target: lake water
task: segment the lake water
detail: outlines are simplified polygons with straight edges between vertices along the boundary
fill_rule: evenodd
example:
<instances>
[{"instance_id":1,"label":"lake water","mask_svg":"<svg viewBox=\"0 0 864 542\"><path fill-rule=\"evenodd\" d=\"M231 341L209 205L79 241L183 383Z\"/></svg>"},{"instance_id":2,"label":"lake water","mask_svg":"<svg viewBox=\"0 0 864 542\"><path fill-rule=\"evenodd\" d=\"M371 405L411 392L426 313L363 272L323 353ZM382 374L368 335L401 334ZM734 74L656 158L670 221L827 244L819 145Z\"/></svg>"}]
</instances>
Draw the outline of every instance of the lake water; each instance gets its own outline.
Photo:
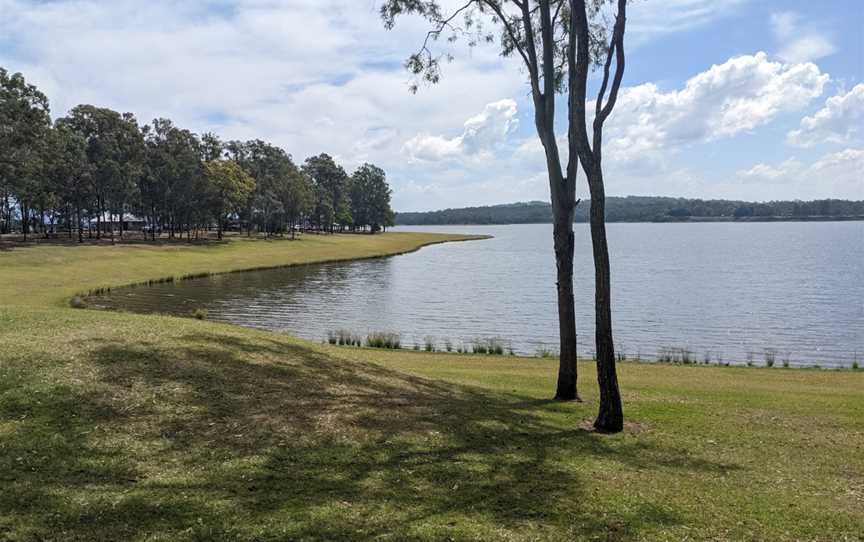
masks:
<instances>
[{"instance_id":1,"label":"lake water","mask_svg":"<svg viewBox=\"0 0 864 542\"><path fill-rule=\"evenodd\" d=\"M611 258L616 349L630 357L652 359L684 350L697 361L763 364L771 356L776 364L836 366L864 363L864 222L787 223L609 224L608 229ZM330 332L343 329L362 335L375 330L400 333L403 347L424 344L428 337L437 344L470 345L475 341L497 338L518 353L532 354L557 347L557 319L551 225L533 225L401 227L398 231L433 231L491 234L493 239L431 246L410 254L390 258L230 274L154 286L115 290L95 304L134 311L189 315L195 308L206 308L209 319L293 334L320 341ZM576 224L576 300L580 355L590 356L593 348L593 272L588 225Z\"/></svg>"}]
</instances>

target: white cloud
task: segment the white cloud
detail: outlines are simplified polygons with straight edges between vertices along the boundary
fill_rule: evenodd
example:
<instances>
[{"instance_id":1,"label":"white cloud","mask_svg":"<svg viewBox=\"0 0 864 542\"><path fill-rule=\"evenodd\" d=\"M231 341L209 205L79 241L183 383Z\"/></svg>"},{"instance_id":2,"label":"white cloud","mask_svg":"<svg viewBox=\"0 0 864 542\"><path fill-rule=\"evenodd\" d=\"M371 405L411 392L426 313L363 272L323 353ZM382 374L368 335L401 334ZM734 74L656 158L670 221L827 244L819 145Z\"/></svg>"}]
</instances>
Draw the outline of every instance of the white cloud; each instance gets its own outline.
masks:
<instances>
[{"instance_id":1,"label":"white cloud","mask_svg":"<svg viewBox=\"0 0 864 542\"><path fill-rule=\"evenodd\" d=\"M772 14L770 21L775 36L781 44L781 48L777 54L778 57L787 62L796 63L816 60L834 53L837 49L828 37L812 27L802 28L800 22L801 17L795 12L780 12Z\"/></svg>"},{"instance_id":2,"label":"white cloud","mask_svg":"<svg viewBox=\"0 0 864 542\"><path fill-rule=\"evenodd\" d=\"M449 138L437 135L419 134L405 142L401 150L412 160L431 161L459 158L487 158L496 147L505 142L507 138L516 128L518 124L516 102L511 99L503 99L486 105L481 113L470 118L464 123L463 134Z\"/></svg>"},{"instance_id":3,"label":"white cloud","mask_svg":"<svg viewBox=\"0 0 864 542\"><path fill-rule=\"evenodd\" d=\"M861 137L864 123L864 82L852 88L848 93L835 96L828 98L824 107L811 116L804 117L801 121L799 129L791 131L787 136L787 141L791 144L803 147L811 147L820 143L847 143Z\"/></svg>"},{"instance_id":4,"label":"white cloud","mask_svg":"<svg viewBox=\"0 0 864 542\"><path fill-rule=\"evenodd\" d=\"M828 153L809 164L794 158L790 158L776 165L760 163L748 169L737 172L736 180L752 193L753 188L759 189L774 186L772 194L783 194L787 198L799 198L803 199L836 197L860 199L864 198L864 149L849 148L838 152Z\"/></svg>"},{"instance_id":5,"label":"white cloud","mask_svg":"<svg viewBox=\"0 0 864 542\"><path fill-rule=\"evenodd\" d=\"M768 165L757 166L752 173L752 182L742 185L740 174L735 182L695 168L682 151L686 149L704 155L710 154L710 146L720 140L728 140L766 125L783 115L799 111L820 95L829 78L813 63L787 64L771 60L764 52L730 59L690 78L681 88L665 91L652 83L623 88L606 128L604 139L604 159L609 194L661 194L697 197L724 197L733 194L742 198L783 198L782 188L773 184L784 172L770 170ZM537 172L544 169L542 146L536 137L528 137L515 148L513 161L532 165ZM558 141L566 162L566 135L562 134Z\"/></svg>"},{"instance_id":6,"label":"white cloud","mask_svg":"<svg viewBox=\"0 0 864 542\"><path fill-rule=\"evenodd\" d=\"M689 30L700 27L734 13L741 7L748 3L748 0L665 0L661 2L650 0L639 0L632 2L628 9L627 32L628 47L641 45L649 41L655 40L660 36Z\"/></svg>"},{"instance_id":7,"label":"white cloud","mask_svg":"<svg viewBox=\"0 0 864 542\"><path fill-rule=\"evenodd\" d=\"M82 102L135 112L143 123L162 115L195 132L214 131L226 138L263 138L285 148L299 161L314 153L329 152L350 169L367 160L384 167L394 187L394 205L401 210L546 198L549 194L542 151L531 126L517 127L517 105L525 114L529 101L517 59L500 59L496 46L480 46L470 51L455 44L456 61L444 67L442 83L413 95L406 90L410 79L401 64L429 28L419 18L402 18L394 31L384 31L376 11L378 0L208 0L199 2L119 0L0 0L0 65L24 73L50 96L55 116ZM624 89L607 130L605 153L611 192L708 194L713 186L697 174L698 164L683 164L681 149L751 131L809 103L829 78L811 63L779 63L761 54L729 60L671 90L650 83ZM628 47L707 24L739 12L749 0L633 0L628 19ZM458 0L445 0L448 10L459 5ZM658 78L670 75L659 69Z\"/></svg>"},{"instance_id":8,"label":"white cloud","mask_svg":"<svg viewBox=\"0 0 864 542\"><path fill-rule=\"evenodd\" d=\"M812 63L786 64L769 60L764 51L752 55L735 57L689 79L683 89L664 92L653 82L623 89L609 122L606 153L615 160L624 161L642 160L654 153L666 152L687 144L712 141L731 137L769 123L781 114L800 110L821 94L830 77Z\"/></svg>"}]
</instances>

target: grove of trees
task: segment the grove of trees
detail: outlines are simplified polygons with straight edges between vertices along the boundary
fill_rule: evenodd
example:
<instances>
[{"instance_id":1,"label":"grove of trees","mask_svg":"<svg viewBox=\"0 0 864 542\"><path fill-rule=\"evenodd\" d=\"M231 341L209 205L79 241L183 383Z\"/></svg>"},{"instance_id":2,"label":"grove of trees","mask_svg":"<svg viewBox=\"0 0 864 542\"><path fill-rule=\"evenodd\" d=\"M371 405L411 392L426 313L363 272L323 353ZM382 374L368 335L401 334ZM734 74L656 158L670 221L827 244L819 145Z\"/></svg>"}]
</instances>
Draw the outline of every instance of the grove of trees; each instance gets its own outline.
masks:
<instances>
[{"instance_id":1,"label":"grove of trees","mask_svg":"<svg viewBox=\"0 0 864 542\"><path fill-rule=\"evenodd\" d=\"M220 240L226 227L272 236L300 230L376 232L394 223L394 214L390 206L391 192L383 169L366 163L350 175L327 154L311 157L299 166L285 150L261 140L225 142L210 132L200 136L162 117L142 126L133 115L91 105L78 105L62 117L52 120L47 97L21 75L0 68L0 235L17 232L47 236L64 232L70 237L123 238L128 217L140 216L141 229L154 241L158 236L196 238L214 228Z\"/></svg>"}]
</instances>

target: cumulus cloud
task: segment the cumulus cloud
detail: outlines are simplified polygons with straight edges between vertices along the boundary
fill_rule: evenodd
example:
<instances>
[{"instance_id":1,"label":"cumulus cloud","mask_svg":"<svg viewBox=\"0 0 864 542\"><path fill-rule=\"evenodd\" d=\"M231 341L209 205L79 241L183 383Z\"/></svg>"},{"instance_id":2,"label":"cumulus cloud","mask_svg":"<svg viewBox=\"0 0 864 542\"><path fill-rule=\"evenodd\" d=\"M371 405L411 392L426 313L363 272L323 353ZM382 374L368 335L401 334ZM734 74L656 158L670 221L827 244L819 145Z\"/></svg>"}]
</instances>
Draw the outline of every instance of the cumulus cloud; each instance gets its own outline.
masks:
<instances>
[{"instance_id":1,"label":"cumulus cloud","mask_svg":"<svg viewBox=\"0 0 864 542\"><path fill-rule=\"evenodd\" d=\"M429 28L420 18L404 18L392 32L383 30L373 1L323 0L209 0L201 2L118 0L0 0L0 66L23 72L50 96L55 116L82 102L135 112L143 123L161 115L197 132L214 131L227 138L261 138L282 146L299 161L314 153L329 152L350 169L368 160L385 168L394 187L394 204L399 210L543 198L549 195L542 150L532 129L520 128L516 142L517 104L526 109L525 76L517 67L518 59L501 59L495 46L455 50L456 61L447 66L441 83L412 96L407 90L409 79L401 64ZM778 63L762 54L732 59L672 89L649 84L623 89L606 134L606 155L611 192L707 194L711 186L700 185L699 164L683 164L675 150L753 130L786 113L798 111L820 92L828 77L812 64L797 62ZM733 14L750 0L671 0L660 2L634 2L628 22L628 43L632 45L707 24ZM444 0L447 10L462 5L456 0ZM524 140L516 155L510 151Z\"/></svg>"},{"instance_id":2,"label":"cumulus cloud","mask_svg":"<svg viewBox=\"0 0 864 542\"><path fill-rule=\"evenodd\" d=\"M503 99L486 105L481 113L470 118L464 124L462 134L450 138L438 135L419 134L406 141L401 150L413 160L434 161L458 158L486 158L496 147L505 142L507 138L516 128L518 124L516 102L511 99Z\"/></svg>"},{"instance_id":3,"label":"cumulus cloud","mask_svg":"<svg viewBox=\"0 0 864 542\"><path fill-rule=\"evenodd\" d=\"M864 82L852 88L849 92L828 98L824 107L811 116L804 117L801 121L799 129L789 132L786 139L790 144L803 147L811 147L820 143L847 143L861 137L864 123Z\"/></svg>"},{"instance_id":4,"label":"cumulus cloud","mask_svg":"<svg viewBox=\"0 0 864 542\"><path fill-rule=\"evenodd\" d=\"M811 28L802 28L800 24L800 15L793 12L780 12L772 14L770 19L772 28L776 38L781 43L781 47L776 56L787 62L796 63L816 60L834 53L836 48L828 37Z\"/></svg>"},{"instance_id":5,"label":"cumulus cloud","mask_svg":"<svg viewBox=\"0 0 864 542\"><path fill-rule=\"evenodd\" d=\"M609 122L607 155L621 161L642 160L654 153L691 143L706 142L731 137L767 124L781 114L800 110L821 94L830 77L812 63L788 64L769 60L767 53L760 53L732 58L693 77L679 90L663 91L656 84L648 83L623 89Z\"/></svg>"},{"instance_id":6,"label":"cumulus cloud","mask_svg":"<svg viewBox=\"0 0 864 542\"><path fill-rule=\"evenodd\" d=\"M737 180L746 186L761 185L775 185L785 193L794 195L786 197L813 198L840 197L845 198L864 198L864 149L856 148L848 148L838 152L827 153L809 164L795 158L791 158L775 165L760 163L748 169L736 172Z\"/></svg>"}]
</instances>

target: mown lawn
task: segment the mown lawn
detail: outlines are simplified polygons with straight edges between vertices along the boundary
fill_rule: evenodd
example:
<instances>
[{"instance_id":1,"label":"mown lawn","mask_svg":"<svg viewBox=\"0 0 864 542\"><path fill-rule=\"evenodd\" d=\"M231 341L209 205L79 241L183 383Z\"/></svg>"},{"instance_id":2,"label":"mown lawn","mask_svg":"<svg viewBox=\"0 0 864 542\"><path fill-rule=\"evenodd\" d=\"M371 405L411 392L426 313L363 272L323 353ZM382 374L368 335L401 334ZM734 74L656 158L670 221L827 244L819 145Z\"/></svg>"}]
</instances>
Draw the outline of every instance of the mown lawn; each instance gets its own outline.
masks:
<instances>
[{"instance_id":1,"label":"mown lawn","mask_svg":"<svg viewBox=\"0 0 864 542\"><path fill-rule=\"evenodd\" d=\"M596 405L591 363L579 366L584 403L550 402L556 367L554 360L383 351L322 346L285 336L196 320L69 309L64 299L84 289L174 275L396 252L443 239L389 234L367 238L348 236L309 238L301 242L237 241L218 246L28 247L0 253L0 540L500 540L864 540L864 372L621 364L621 379L628 425L621 435L600 435L587 430Z\"/></svg>"}]
</instances>

